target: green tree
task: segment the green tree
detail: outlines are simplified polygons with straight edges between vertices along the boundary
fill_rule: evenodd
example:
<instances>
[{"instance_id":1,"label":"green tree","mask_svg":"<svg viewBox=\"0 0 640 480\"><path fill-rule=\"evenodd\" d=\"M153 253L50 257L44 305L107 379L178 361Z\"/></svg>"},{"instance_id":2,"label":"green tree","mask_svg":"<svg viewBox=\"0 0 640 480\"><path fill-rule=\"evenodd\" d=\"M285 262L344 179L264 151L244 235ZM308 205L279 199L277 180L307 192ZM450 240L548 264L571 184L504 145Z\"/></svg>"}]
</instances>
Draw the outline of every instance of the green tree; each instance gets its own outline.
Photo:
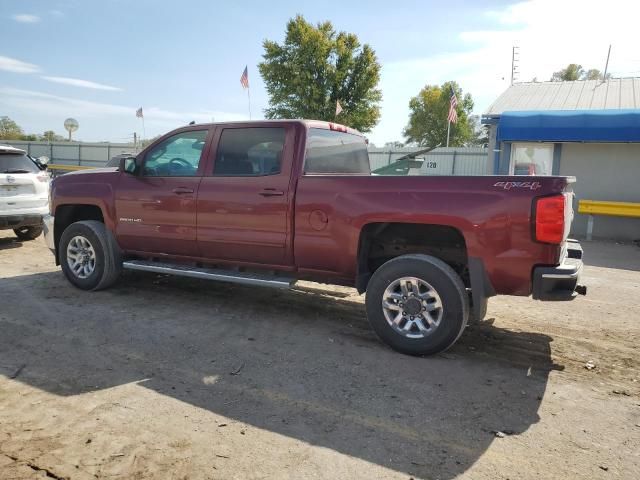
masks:
<instances>
[{"instance_id":1,"label":"green tree","mask_svg":"<svg viewBox=\"0 0 640 480\"><path fill-rule=\"evenodd\" d=\"M41 139L43 141L53 142L56 141L62 141L66 140L62 136L58 135L53 131L51 130L47 130L42 134Z\"/></svg>"},{"instance_id":2,"label":"green tree","mask_svg":"<svg viewBox=\"0 0 640 480\"><path fill-rule=\"evenodd\" d=\"M573 81L578 80L582 78L585 72L581 65L572 63L563 69L553 73L550 81Z\"/></svg>"},{"instance_id":3,"label":"green tree","mask_svg":"<svg viewBox=\"0 0 640 480\"><path fill-rule=\"evenodd\" d=\"M24 134L22 129L17 123L6 116L2 116L0 119L0 139L9 140L20 140Z\"/></svg>"},{"instance_id":4,"label":"green tree","mask_svg":"<svg viewBox=\"0 0 640 480\"><path fill-rule=\"evenodd\" d=\"M380 65L372 48L368 44L361 45L356 35L344 32L336 32L331 23L327 21L314 26L299 15L287 22L285 41L281 44L268 40L264 41L263 62L259 64L259 70L263 78L270 98L269 106L265 111L266 118L305 118L340 122L366 133L379 121L381 93L377 87L380 76ZM336 117L336 105L338 101L343 111Z\"/></svg>"},{"instance_id":5,"label":"green tree","mask_svg":"<svg viewBox=\"0 0 640 480\"><path fill-rule=\"evenodd\" d=\"M488 125L482 125L481 120L479 115L469 115L468 120L469 124L473 133L471 138L466 144L466 146L472 146L479 147L487 145L489 140L488 137L489 132Z\"/></svg>"},{"instance_id":6,"label":"green tree","mask_svg":"<svg viewBox=\"0 0 640 480\"><path fill-rule=\"evenodd\" d=\"M585 70L580 64L570 64L566 67L552 74L551 81L565 81L588 80L603 80L604 78L602 72L597 69L593 69ZM611 74L609 72L606 77L607 79L611 78Z\"/></svg>"},{"instance_id":7,"label":"green tree","mask_svg":"<svg viewBox=\"0 0 640 480\"><path fill-rule=\"evenodd\" d=\"M450 104L451 90L453 89L458 100L457 111L457 123L452 123L450 129L450 139L449 146L462 146L469 143L474 137L473 127L468 120L474 105L471 95L464 93L455 81L449 81L440 86L436 85L427 85L414 97L409 102L410 113L409 122L403 133L408 142L419 146L432 147L439 145L446 145L448 121L447 121Z\"/></svg>"}]
</instances>

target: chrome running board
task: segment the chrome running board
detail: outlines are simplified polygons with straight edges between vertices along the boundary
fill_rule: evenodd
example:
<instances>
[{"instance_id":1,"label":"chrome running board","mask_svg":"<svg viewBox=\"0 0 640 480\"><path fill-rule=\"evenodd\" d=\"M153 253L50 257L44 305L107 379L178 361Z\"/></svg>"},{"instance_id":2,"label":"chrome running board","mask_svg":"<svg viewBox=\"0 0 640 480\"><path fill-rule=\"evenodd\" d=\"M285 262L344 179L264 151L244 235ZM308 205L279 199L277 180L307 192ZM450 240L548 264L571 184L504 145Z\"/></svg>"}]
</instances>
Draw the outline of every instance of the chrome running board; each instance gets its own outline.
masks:
<instances>
[{"instance_id":1,"label":"chrome running board","mask_svg":"<svg viewBox=\"0 0 640 480\"><path fill-rule=\"evenodd\" d=\"M195 278L227 282L255 286L261 286L285 289L291 288L296 279L279 276L273 276L216 269L202 268L185 266L165 263L134 260L123 262L123 268L133 270L150 272Z\"/></svg>"}]
</instances>

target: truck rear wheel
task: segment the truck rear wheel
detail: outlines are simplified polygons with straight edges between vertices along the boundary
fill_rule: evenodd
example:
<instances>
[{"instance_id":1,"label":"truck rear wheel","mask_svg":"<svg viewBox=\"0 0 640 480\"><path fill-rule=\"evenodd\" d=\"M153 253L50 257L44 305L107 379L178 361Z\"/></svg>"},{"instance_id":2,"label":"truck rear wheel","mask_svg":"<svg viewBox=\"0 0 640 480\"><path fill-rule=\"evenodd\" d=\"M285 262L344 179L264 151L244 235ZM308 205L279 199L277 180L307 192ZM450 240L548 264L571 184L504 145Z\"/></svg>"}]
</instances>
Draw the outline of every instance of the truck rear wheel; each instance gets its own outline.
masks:
<instances>
[{"instance_id":1,"label":"truck rear wheel","mask_svg":"<svg viewBox=\"0 0 640 480\"><path fill-rule=\"evenodd\" d=\"M101 222L90 220L73 223L66 228L61 237L59 247L59 256L62 269L67 279L75 286L84 290L97 290L104 289L112 285L119 277L122 267L122 262L119 248L110 231Z\"/></svg>"},{"instance_id":2,"label":"truck rear wheel","mask_svg":"<svg viewBox=\"0 0 640 480\"><path fill-rule=\"evenodd\" d=\"M366 308L369 321L375 331L382 340L394 349L402 353L412 355L429 355L444 351L455 343L467 325L469 314L469 300L463 282L454 270L444 262L432 256L417 254L399 256L388 261L375 271L368 285L366 297Z\"/></svg>"}]
</instances>

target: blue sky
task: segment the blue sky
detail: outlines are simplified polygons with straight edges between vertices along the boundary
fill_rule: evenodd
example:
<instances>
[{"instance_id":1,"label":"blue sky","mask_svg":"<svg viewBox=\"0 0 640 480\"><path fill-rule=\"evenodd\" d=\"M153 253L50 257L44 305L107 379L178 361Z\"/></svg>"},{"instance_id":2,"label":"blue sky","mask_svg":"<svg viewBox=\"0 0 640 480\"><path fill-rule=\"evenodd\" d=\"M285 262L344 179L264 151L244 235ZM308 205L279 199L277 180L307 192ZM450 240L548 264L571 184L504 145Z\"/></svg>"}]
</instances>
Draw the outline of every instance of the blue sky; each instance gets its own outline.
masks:
<instances>
[{"instance_id":1,"label":"blue sky","mask_svg":"<svg viewBox=\"0 0 640 480\"><path fill-rule=\"evenodd\" d=\"M406 125L409 99L423 86L454 79L476 99L476 113L480 113L509 85L511 45L520 45L521 80L548 79L552 72L572 62L603 69L608 43L614 43L610 71L620 76L640 76L640 55L635 49L636 2L619 0L607 2L534 0L518 3L496 0L482 2L453 0L446 2L422 1L313 2L274 1L216 2L200 0L176 2L108 0L96 1L62 0L0 0L0 115L9 115L28 132L41 133L49 128L63 135L63 120L72 115L81 123L75 138L88 141L127 141L134 131L142 132L141 122L134 117L136 108L144 107L147 138L192 121L233 120L248 118L247 97L238 80L246 63L249 69L253 117L258 119L269 102L256 66L261 61L263 39L283 40L286 21L299 12L312 22L331 20L336 29L350 31L374 48L382 65L381 87L383 98L381 123L368 135L375 144L402 139L402 128Z\"/></svg>"}]
</instances>

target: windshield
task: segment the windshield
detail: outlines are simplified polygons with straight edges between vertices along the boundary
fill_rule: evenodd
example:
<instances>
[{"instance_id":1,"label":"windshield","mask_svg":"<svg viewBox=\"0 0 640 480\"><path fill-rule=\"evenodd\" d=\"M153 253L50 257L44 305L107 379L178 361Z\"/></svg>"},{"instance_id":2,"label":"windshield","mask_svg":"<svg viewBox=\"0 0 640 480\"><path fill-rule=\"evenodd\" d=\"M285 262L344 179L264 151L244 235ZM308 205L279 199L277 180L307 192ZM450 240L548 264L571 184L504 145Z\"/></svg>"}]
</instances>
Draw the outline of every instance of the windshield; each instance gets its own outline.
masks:
<instances>
[{"instance_id":1,"label":"windshield","mask_svg":"<svg viewBox=\"0 0 640 480\"><path fill-rule=\"evenodd\" d=\"M36 164L23 154L0 154L0 173L37 173L40 171Z\"/></svg>"}]
</instances>

